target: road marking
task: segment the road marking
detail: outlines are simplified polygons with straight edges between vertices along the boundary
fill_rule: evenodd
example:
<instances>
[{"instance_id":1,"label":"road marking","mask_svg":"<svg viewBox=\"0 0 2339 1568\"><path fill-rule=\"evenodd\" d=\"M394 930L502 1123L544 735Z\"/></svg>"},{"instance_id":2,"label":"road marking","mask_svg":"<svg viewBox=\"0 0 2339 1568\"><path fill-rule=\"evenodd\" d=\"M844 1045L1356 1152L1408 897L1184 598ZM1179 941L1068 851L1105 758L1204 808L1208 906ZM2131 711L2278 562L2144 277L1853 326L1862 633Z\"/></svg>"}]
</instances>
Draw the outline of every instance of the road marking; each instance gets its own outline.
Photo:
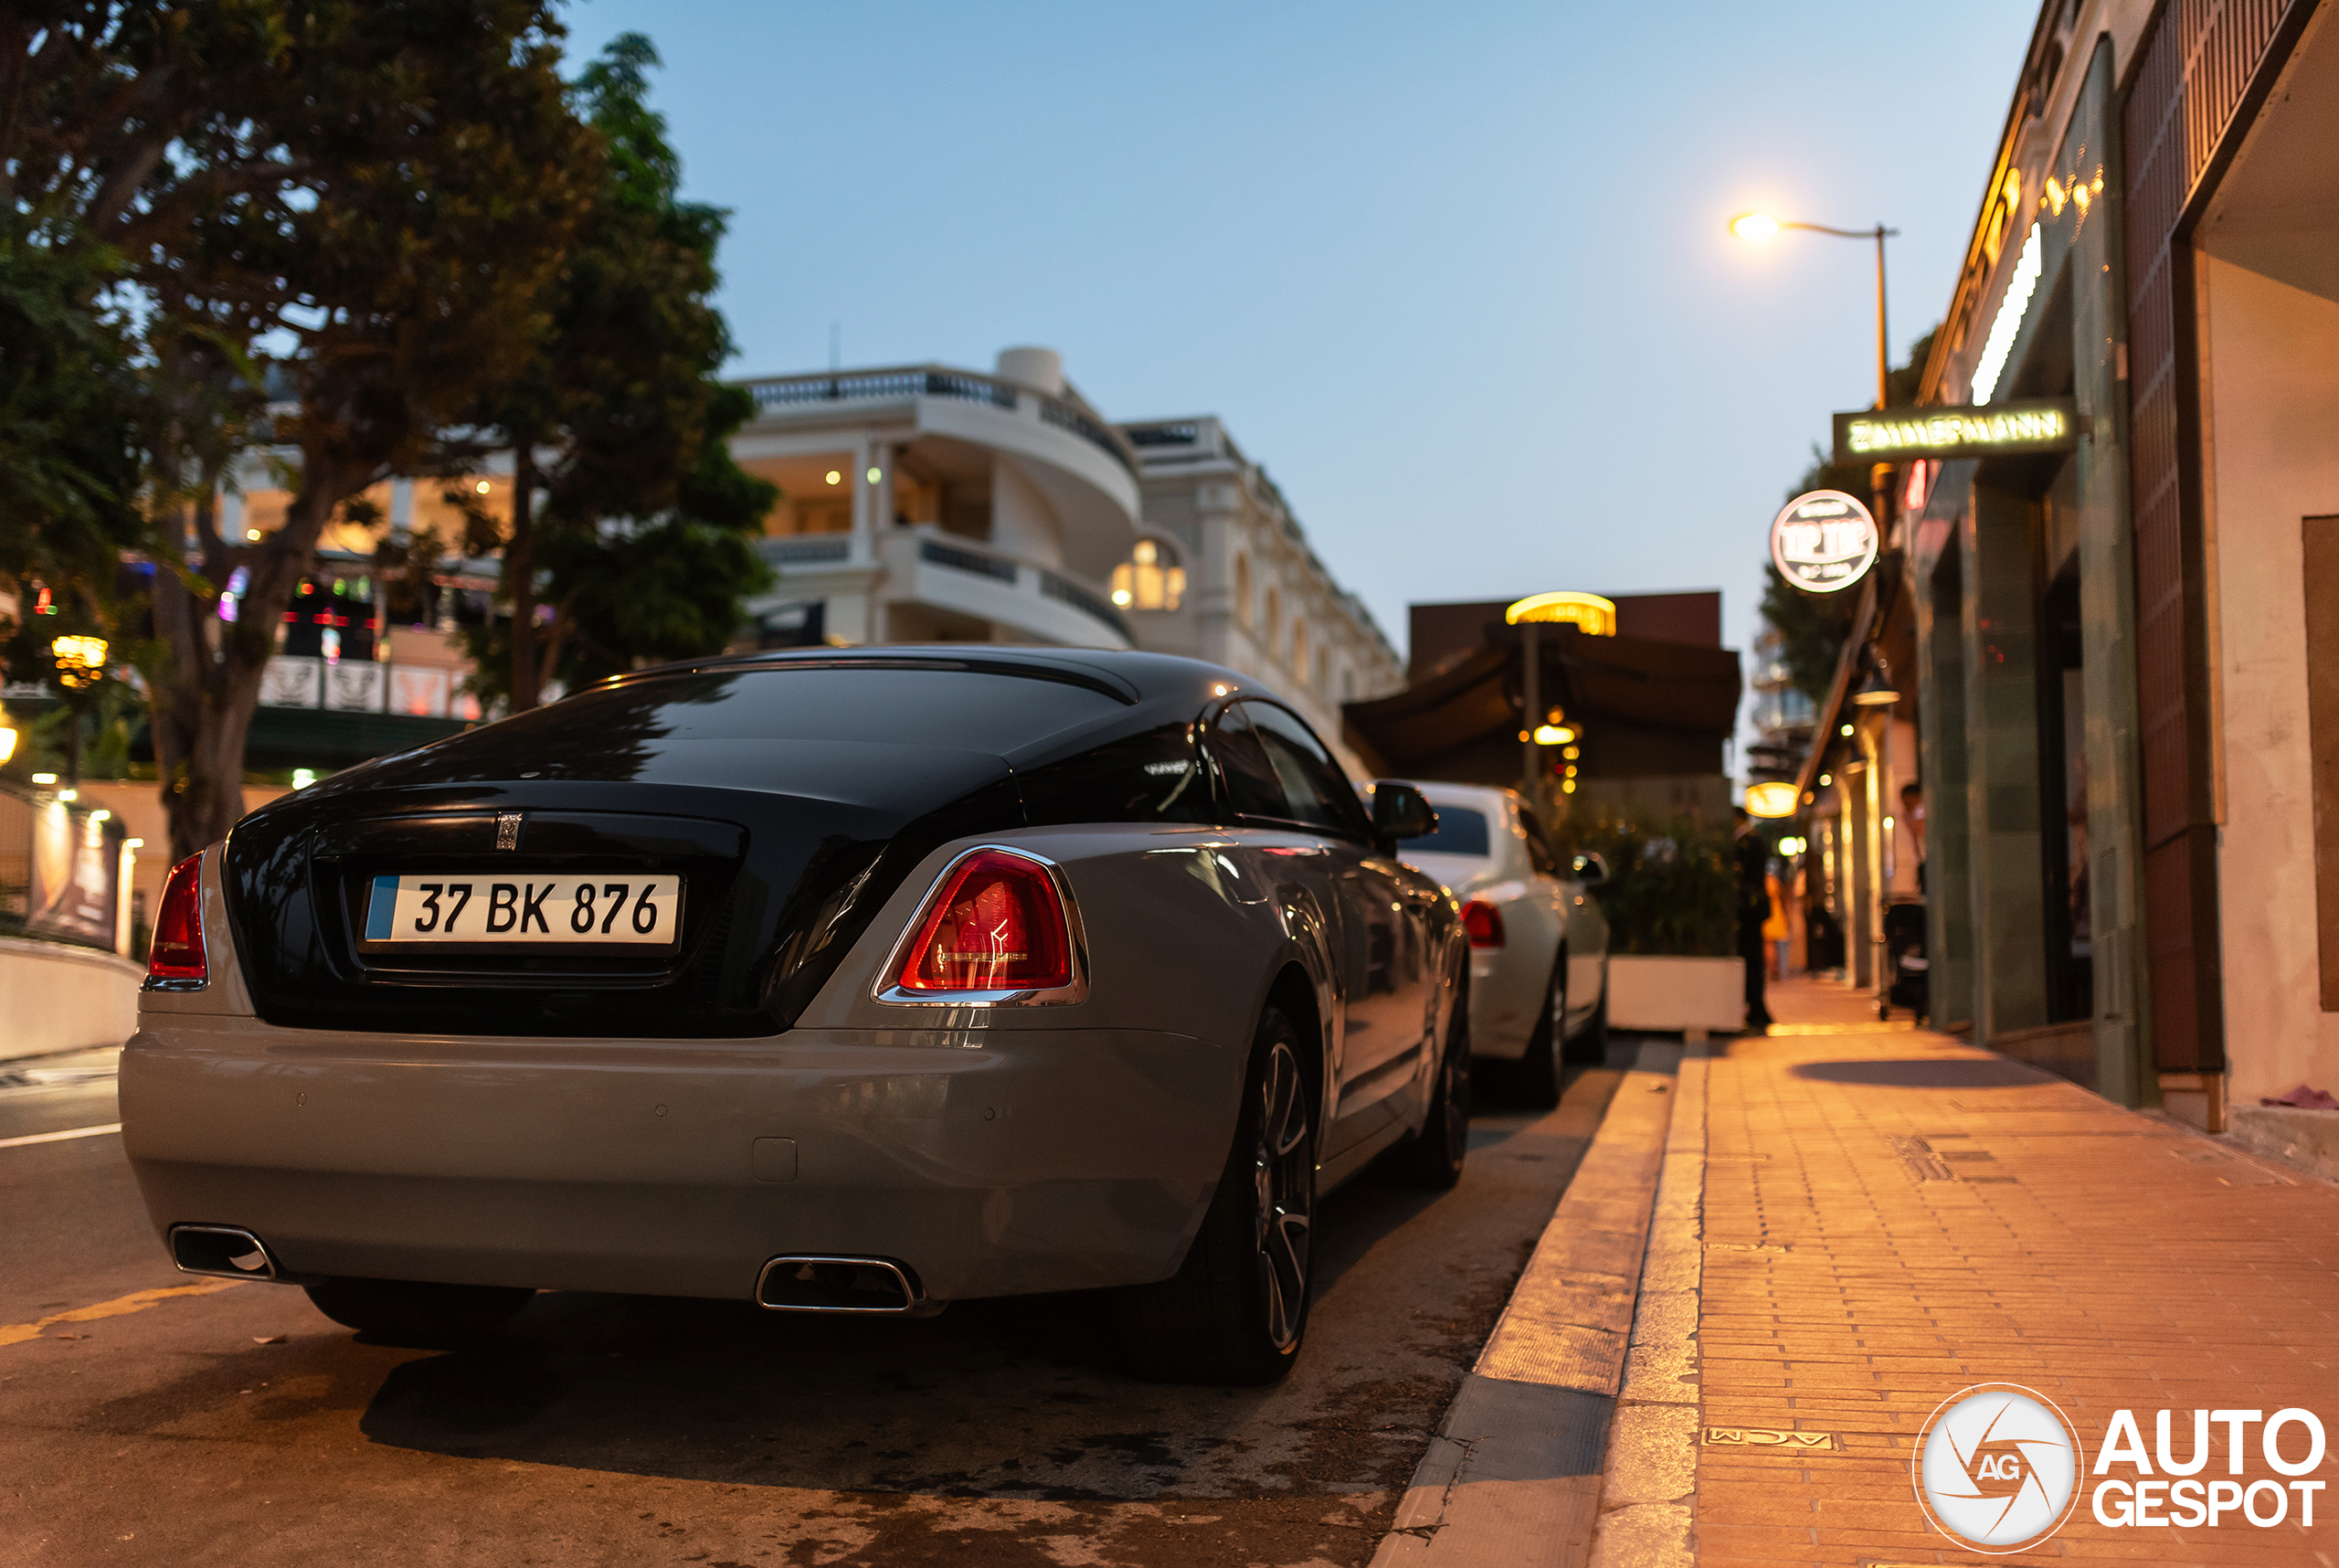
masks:
<instances>
[{"instance_id":1,"label":"road marking","mask_svg":"<svg viewBox=\"0 0 2339 1568\"><path fill-rule=\"evenodd\" d=\"M41 1338L45 1330L58 1323L92 1321L146 1310L167 1298L211 1294L249 1283L243 1280L218 1279L179 1287L151 1288L88 1307L50 1315L32 1323L0 1326L0 1347Z\"/></svg>"},{"instance_id":2,"label":"road marking","mask_svg":"<svg viewBox=\"0 0 2339 1568\"><path fill-rule=\"evenodd\" d=\"M0 1139L0 1150L117 1133L122 1130L122 1124L116 1123Z\"/></svg>"}]
</instances>

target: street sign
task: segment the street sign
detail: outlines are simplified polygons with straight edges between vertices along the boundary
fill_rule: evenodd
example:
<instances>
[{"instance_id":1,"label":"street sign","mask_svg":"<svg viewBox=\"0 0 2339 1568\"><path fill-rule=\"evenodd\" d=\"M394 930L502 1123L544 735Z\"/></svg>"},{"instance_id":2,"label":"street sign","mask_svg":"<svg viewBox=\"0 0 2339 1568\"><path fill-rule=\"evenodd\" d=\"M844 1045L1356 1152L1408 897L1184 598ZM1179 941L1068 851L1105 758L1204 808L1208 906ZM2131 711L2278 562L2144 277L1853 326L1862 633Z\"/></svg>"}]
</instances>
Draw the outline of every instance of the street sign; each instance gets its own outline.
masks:
<instances>
[{"instance_id":1,"label":"street sign","mask_svg":"<svg viewBox=\"0 0 2339 1568\"><path fill-rule=\"evenodd\" d=\"M2073 399L2068 397L2014 401L1979 406L1839 412L1834 415L1835 462L1840 465L1896 463L1911 460L2061 452L2075 449L2080 422Z\"/></svg>"},{"instance_id":2,"label":"street sign","mask_svg":"<svg viewBox=\"0 0 2339 1568\"><path fill-rule=\"evenodd\" d=\"M1879 532L1870 510L1857 499L1840 491L1824 490L1808 493L1791 501L1773 523L1770 536L1772 560L1789 583L1810 593L1833 593L1854 586L1874 564L1879 548Z\"/></svg>"}]
</instances>

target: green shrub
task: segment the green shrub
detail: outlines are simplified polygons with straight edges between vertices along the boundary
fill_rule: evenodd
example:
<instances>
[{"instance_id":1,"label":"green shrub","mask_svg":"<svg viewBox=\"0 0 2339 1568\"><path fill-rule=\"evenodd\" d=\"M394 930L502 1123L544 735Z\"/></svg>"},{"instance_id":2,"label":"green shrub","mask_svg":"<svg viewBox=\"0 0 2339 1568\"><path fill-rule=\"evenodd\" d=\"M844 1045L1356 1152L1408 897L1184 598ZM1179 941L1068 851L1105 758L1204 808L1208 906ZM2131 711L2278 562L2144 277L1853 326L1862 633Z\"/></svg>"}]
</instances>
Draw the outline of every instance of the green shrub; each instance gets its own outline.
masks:
<instances>
[{"instance_id":1,"label":"green shrub","mask_svg":"<svg viewBox=\"0 0 2339 1568\"><path fill-rule=\"evenodd\" d=\"M1625 954L1728 957L1735 954L1735 877L1730 832L1682 817L1662 821L1628 817L1602 819L1578 817L1566 821L1558 834L1561 857L1595 852L1606 862L1611 877L1593 892L1610 925L1608 951Z\"/></svg>"}]
</instances>

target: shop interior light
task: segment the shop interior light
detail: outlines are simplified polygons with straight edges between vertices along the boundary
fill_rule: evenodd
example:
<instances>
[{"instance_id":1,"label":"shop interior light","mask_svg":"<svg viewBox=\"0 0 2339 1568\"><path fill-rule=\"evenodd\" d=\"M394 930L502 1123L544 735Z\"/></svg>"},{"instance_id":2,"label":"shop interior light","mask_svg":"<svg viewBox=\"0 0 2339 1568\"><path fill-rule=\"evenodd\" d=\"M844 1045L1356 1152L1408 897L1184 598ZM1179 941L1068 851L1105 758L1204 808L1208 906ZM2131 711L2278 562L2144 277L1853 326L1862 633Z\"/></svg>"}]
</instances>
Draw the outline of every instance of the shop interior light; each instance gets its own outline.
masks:
<instances>
[{"instance_id":1,"label":"shop interior light","mask_svg":"<svg viewBox=\"0 0 2339 1568\"><path fill-rule=\"evenodd\" d=\"M31 775L30 780L33 784L41 786L53 785L58 782L58 775L52 772L37 772Z\"/></svg>"},{"instance_id":2,"label":"shop interior light","mask_svg":"<svg viewBox=\"0 0 2339 1568\"><path fill-rule=\"evenodd\" d=\"M291 782L292 788L297 790L308 788L316 782L317 775L314 770L307 768L298 768L292 771Z\"/></svg>"},{"instance_id":3,"label":"shop interior light","mask_svg":"<svg viewBox=\"0 0 2339 1568\"><path fill-rule=\"evenodd\" d=\"M145 842L144 839L138 837L132 837L124 839L123 847L133 851L143 847Z\"/></svg>"},{"instance_id":4,"label":"shop interior light","mask_svg":"<svg viewBox=\"0 0 2339 1568\"><path fill-rule=\"evenodd\" d=\"M58 791L57 798L60 802L76 802L79 799L79 793L77 789L68 788Z\"/></svg>"},{"instance_id":5,"label":"shop interior light","mask_svg":"<svg viewBox=\"0 0 2339 1568\"><path fill-rule=\"evenodd\" d=\"M111 820L111 814L109 810L101 809L90 812L90 818L92 821L101 822Z\"/></svg>"},{"instance_id":6,"label":"shop interior light","mask_svg":"<svg viewBox=\"0 0 2339 1568\"><path fill-rule=\"evenodd\" d=\"M866 471L866 480L869 484L873 485L879 483L883 476L881 469L873 465Z\"/></svg>"},{"instance_id":7,"label":"shop interior light","mask_svg":"<svg viewBox=\"0 0 2339 1568\"><path fill-rule=\"evenodd\" d=\"M1855 728L1853 725L1847 723L1840 726L1839 733L1842 736L1850 737L1855 734Z\"/></svg>"},{"instance_id":8,"label":"shop interior light","mask_svg":"<svg viewBox=\"0 0 2339 1568\"><path fill-rule=\"evenodd\" d=\"M475 485L476 493L482 495L491 493L491 484L489 481L483 479L477 482Z\"/></svg>"},{"instance_id":9,"label":"shop interior light","mask_svg":"<svg viewBox=\"0 0 2339 1568\"><path fill-rule=\"evenodd\" d=\"M18 739L17 730L8 727L0 727L0 764L4 764L12 758Z\"/></svg>"},{"instance_id":10,"label":"shop interior light","mask_svg":"<svg viewBox=\"0 0 2339 1568\"><path fill-rule=\"evenodd\" d=\"M1832 773L1823 773L1818 779L1818 783L1824 787L1832 785Z\"/></svg>"},{"instance_id":11,"label":"shop interior light","mask_svg":"<svg viewBox=\"0 0 2339 1568\"><path fill-rule=\"evenodd\" d=\"M825 476L825 483L833 486L841 483L842 477L841 471L828 471Z\"/></svg>"},{"instance_id":12,"label":"shop interior light","mask_svg":"<svg viewBox=\"0 0 2339 1568\"><path fill-rule=\"evenodd\" d=\"M1574 732L1567 727L1547 724L1537 727L1533 733L1534 743L1540 746L1567 746L1574 737Z\"/></svg>"},{"instance_id":13,"label":"shop interior light","mask_svg":"<svg viewBox=\"0 0 2339 1568\"><path fill-rule=\"evenodd\" d=\"M82 635L69 635L56 638L49 646L59 681L69 689L79 690L96 684L102 675L109 647L105 639Z\"/></svg>"}]
</instances>

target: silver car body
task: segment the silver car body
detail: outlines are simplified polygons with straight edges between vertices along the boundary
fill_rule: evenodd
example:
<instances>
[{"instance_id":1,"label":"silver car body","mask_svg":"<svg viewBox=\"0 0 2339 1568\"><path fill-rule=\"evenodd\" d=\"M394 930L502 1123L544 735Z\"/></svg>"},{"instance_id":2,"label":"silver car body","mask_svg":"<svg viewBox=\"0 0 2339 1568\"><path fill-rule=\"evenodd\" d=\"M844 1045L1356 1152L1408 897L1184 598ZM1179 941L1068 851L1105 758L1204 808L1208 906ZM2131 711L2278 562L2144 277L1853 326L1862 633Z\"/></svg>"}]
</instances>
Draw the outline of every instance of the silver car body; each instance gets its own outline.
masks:
<instances>
[{"instance_id":1,"label":"silver car body","mask_svg":"<svg viewBox=\"0 0 2339 1568\"><path fill-rule=\"evenodd\" d=\"M277 1277L302 1282L344 1277L746 1298L776 1255L873 1256L900 1260L934 1300L1145 1283L1176 1272L1228 1159L1250 1049L1264 1007L1275 1001L1318 1043L1318 1183L1334 1184L1423 1126L1464 965L1462 932L1438 884L1367 846L1306 831L1255 826L1113 824L1014 829L941 844L904 877L789 1029L764 1038L542 1037L285 1027L261 1018L238 955L217 845L204 856L201 903L209 981L199 990L148 990L120 1070L125 1146L155 1225L232 1225L261 1239ZM947 867L980 843L1042 857L1073 895L1085 994L1050 1006L888 1001L891 955ZM1343 908L1381 910L1372 929ZM1342 902L1342 881L1372 893Z\"/></svg>"},{"instance_id":2,"label":"silver car body","mask_svg":"<svg viewBox=\"0 0 2339 1568\"><path fill-rule=\"evenodd\" d=\"M1526 1054L1563 947L1566 954L1564 1033L1572 1037L1593 1022L1605 992L1608 928L1598 905L1581 884L1540 864L1529 843L1519 793L1508 789L1434 782L1414 784L1441 813L1458 810L1480 814L1487 826L1486 855L1403 851L1405 862L1437 879L1460 906L1476 901L1491 905L1501 916L1505 938L1500 948L1472 947L1471 1041L1474 1057L1514 1061Z\"/></svg>"}]
</instances>

